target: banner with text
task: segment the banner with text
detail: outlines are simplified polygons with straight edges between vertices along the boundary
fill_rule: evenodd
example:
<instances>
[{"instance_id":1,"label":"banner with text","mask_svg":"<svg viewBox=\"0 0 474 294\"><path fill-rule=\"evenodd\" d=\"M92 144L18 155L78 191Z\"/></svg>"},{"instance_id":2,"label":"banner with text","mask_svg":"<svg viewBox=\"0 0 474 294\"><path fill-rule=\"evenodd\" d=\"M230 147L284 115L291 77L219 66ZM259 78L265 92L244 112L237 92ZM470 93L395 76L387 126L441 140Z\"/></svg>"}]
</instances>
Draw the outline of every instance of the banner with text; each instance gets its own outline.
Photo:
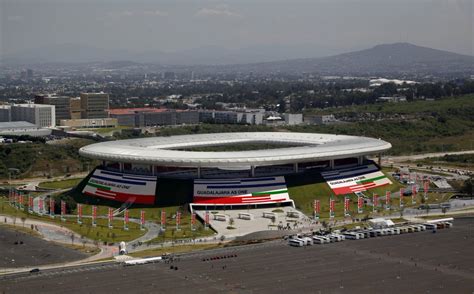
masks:
<instances>
[{"instance_id":1,"label":"banner with text","mask_svg":"<svg viewBox=\"0 0 474 294\"><path fill-rule=\"evenodd\" d=\"M350 168L334 170L320 173L336 195L347 194L365 191L369 189L386 185L392 184L392 182L379 170L377 166L372 164L368 165Z\"/></svg>"},{"instance_id":2,"label":"banner with text","mask_svg":"<svg viewBox=\"0 0 474 294\"><path fill-rule=\"evenodd\" d=\"M96 169L83 190L83 193L90 196L100 197L121 202L125 202L129 201L134 203L143 204L154 204L157 178L153 176L149 176L129 174L107 171L99 169Z\"/></svg>"},{"instance_id":3,"label":"banner with text","mask_svg":"<svg viewBox=\"0 0 474 294\"><path fill-rule=\"evenodd\" d=\"M290 200L284 176L277 177L254 178L236 179L196 179L194 182L194 193L193 202L196 204L250 204L269 203L282 202Z\"/></svg>"}]
</instances>

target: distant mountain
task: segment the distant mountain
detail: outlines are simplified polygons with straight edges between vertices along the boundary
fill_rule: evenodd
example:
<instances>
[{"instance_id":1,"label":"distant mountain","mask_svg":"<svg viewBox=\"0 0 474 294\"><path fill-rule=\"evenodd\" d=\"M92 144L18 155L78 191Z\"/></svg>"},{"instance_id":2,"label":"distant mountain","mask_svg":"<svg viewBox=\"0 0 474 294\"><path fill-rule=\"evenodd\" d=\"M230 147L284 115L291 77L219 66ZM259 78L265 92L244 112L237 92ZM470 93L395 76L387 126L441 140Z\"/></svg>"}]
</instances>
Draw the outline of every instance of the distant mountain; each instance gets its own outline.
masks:
<instances>
[{"instance_id":1,"label":"distant mountain","mask_svg":"<svg viewBox=\"0 0 474 294\"><path fill-rule=\"evenodd\" d=\"M324 57L294 59L295 56L323 56L329 52L338 53L323 46L318 46L318 50L314 49L315 45L308 45L305 49L288 46L259 46L232 50L219 47L203 47L173 52L166 52L153 50L140 53L135 53L120 49L108 50L85 46L69 44L20 52L9 56L3 56L3 62L24 64L54 62L72 63L87 62L105 62L107 67L118 68L130 65L136 62L159 65L166 65L168 70L178 69L182 66L192 66L193 70L204 72L237 72L269 73L273 72L296 73L306 72L324 75L380 75L385 74L406 75L422 75L441 74L445 75L462 74L474 74L474 57L415 45L408 43L381 44L368 49Z\"/></svg>"},{"instance_id":2,"label":"distant mountain","mask_svg":"<svg viewBox=\"0 0 474 294\"><path fill-rule=\"evenodd\" d=\"M368 49L321 58L315 58L293 59L282 61L244 65L238 66L239 70L243 70L257 72L313 72L323 74L366 74L397 73L424 74L460 72L474 73L474 56L463 55L450 52L415 45L408 43L395 43L391 44L378 45L372 48Z\"/></svg>"},{"instance_id":3,"label":"distant mountain","mask_svg":"<svg viewBox=\"0 0 474 294\"><path fill-rule=\"evenodd\" d=\"M121 60L129 60L134 62L149 63L154 63L166 65L210 65L243 64L281 60L292 58L311 57L326 56L335 50L323 46L311 44L294 46L261 45L244 48L228 49L216 46L211 46L185 49L172 52L168 52L156 50L148 50L141 52L132 52L127 50L119 49L108 50L94 47L74 44L63 44L39 48L25 50L4 56L0 56L2 62L18 64L47 63L73 63L96 62L107 62Z\"/></svg>"}]
</instances>

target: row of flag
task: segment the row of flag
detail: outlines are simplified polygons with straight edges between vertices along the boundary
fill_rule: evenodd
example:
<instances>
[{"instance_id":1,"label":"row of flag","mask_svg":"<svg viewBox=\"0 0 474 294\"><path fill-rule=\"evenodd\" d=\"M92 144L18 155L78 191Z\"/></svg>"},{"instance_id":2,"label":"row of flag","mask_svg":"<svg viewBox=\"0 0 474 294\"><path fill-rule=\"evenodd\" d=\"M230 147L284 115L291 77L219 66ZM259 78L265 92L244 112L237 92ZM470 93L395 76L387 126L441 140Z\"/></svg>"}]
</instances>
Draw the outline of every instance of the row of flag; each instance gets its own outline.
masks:
<instances>
[{"instance_id":1,"label":"row of flag","mask_svg":"<svg viewBox=\"0 0 474 294\"><path fill-rule=\"evenodd\" d=\"M9 201L14 207L21 208L28 206L28 210L31 214L33 211L33 201L34 197L24 195L15 190L11 190L9 194ZM46 214L49 210L49 214L53 219L55 216L55 201L52 197L47 201L40 197L38 197L38 212L41 214ZM77 212L76 216L78 225L83 223L83 205L78 203L77 206ZM109 207L107 212L108 226L109 228L113 228L114 214L114 209ZM129 226L130 217L128 208L123 211L124 230L128 230ZM60 212L61 220L65 221L66 211L66 202L61 199L60 206ZM92 206L91 211L92 225L97 226L97 206ZM182 212L176 211L175 218L176 230L180 230ZM140 210L140 227L143 231L145 227L145 210ZM161 213L161 227L163 231L166 227L166 211L162 210ZM191 229L195 231L196 225L196 213L191 213ZM209 226L209 212L206 212L205 220L206 228ZM25 202L26 198L28 202Z\"/></svg>"},{"instance_id":2,"label":"row of flag","mask_svg":"<svg viewBox=\"0 0 474 294\"><path fill-rule=\"evenodd\" d=\"M314 218L319 219L321 211L321 204L320 200L314 200L313 205ZM360 214L364 212L364 199L361 195L357 195L357 213ZM329 217L334 219L335 215L335 199L330 198L329 203ZM344 216L350 216L350 198L346 196L344 199ZM373 194L372 199L372 211L376 212L379 205L379 198L380 198L377 194ZM390 211L391 207L391 192L386 190L385 201L385 209ZM417 187L413 184L410 197L413 205L416 204L416 199L418 192ZM405 189L401 187L399 194L399 207L403 208L404 205ZM427 199L428 192L429 186L429 182L425 181L423 186L424 198Z\"/></svg>"}]
</instances>

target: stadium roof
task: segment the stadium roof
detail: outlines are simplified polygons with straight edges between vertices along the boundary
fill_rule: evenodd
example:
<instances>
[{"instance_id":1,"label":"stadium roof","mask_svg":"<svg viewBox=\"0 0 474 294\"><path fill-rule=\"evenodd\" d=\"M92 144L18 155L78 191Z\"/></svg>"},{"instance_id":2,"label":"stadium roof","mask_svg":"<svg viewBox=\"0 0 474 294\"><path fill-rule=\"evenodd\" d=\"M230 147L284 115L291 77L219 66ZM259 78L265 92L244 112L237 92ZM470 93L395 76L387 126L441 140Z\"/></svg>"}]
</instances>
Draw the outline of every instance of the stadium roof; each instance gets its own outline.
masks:
<instances>
[{"instance_id":1,"label":"stadium roof","mask_svg":"<svg viewBox=\"0 0 474 294\"><path fill-rule=\"evenodd\" d=\"M36 129L38 128L36 125L29 122L23 121L13 121L11 122L0 122L0 130L7 129L15 129L19 128L23 129L27 128L29 129L33 128Z\"/></svg>"},{"instance_id":2,"label":"stadium roof","mask_svg":"<svg viewBox=\"0 0 474 294\"><path fill-rule=\"evenodd\" d=\"M308 133L274 132L249 132L247 133L223 133L144 138L103 142L82 147L78 152L83 156L90 158L109 161L170 166L195 167L216 167L220 168L239 167L262 166L286 164L298 162L307 162L369 155L383 152L391 148L391 144L382 140L373 138L339 135ZM175 150L185 148L236 144L242 143L262 143L283 144L282 148L245 151L206 152ZM292 147L284 147L289 144L302 146Z\"/></svg>"}]
</instances>

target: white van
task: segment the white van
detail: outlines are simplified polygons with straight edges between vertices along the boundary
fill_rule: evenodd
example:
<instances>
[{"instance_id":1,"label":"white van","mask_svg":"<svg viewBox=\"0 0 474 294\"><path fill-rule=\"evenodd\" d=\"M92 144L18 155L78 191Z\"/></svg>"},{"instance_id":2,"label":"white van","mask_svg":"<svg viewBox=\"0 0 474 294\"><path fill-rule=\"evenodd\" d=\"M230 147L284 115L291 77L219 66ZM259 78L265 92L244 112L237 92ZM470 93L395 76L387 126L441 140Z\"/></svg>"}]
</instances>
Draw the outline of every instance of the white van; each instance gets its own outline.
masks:
<instances>
[{"instance_id":1,"label":"white van","mask_svg":"<svg viewBox=\"0 0 474 294\"><path fill-rule=\"evenodd\" d=\"M313 236L313 243L316 244L324 244L327 242L322 238L319 237L321 236Z\"/></svg>"},{"instance_id":2,"label":"white van","mask_svg":"<svg viewBox=\"0 0 474 294\"><path fill-rule=\"evenodd\" d=\"M309 245L309 246L313 245L313 239L309 237L303 237L302 239L306 241L306 244L304 245Z\"/></svg>"},{"instance_id":3,"label":"white van","mask_svg":"<svg viewBox=\"0 0 474 294\"><path fill-rule=\"evenodd\" d=\"M344 240L344 236L339 234L332 234L327 236L330 238L331 242L339 242Z\"/></svg>"},{"instance_id":4,"label":"white van","mask_svg":"<svg viewBox=\"0 0 474 294\"><path fill-rule=\"evenodd\" d=\"M353 232L346 232L342 235L344 235L346 239L353 240L358 240L360 239L360 235Z\"/></svg>"},{"instance_id":5,"label":"white van","mask_svg":"<svg viewBox=\"0 0 474 294\"><path fill-rule=\"evenodd\" d=\"M405 226L401 227L399 227L400 232L401 234L408 233L409 232L407 227Z\"/></svg>"},{"instance_id":6,"label":"white van","mask_svg":"<svg viewBox=\"0 0 474 294\"><path fill-rule=\"evenodd\" d=\"M309 245L312 245L312 238L301 236L297 236L299 237L294 238L294 240L302 241L304 246ZM310 243L311 241L311 244Z\"/></svg>"},{"instance_id":7,"label":"white van","mask_svg":"<svg viewBox=\"0 0 474 294\"><path fill-rule=\"evenodd\" d=\"M436 224L432 224L426 223L428 224L424 224L425 228L429 230L436 230Z\"/></svg>"},{"instance_id":8,"label":"white van","mask_svg":"<svg viewBox=\"0 0 474 294\"><path fill-rule=\"evenodd\" d=\"M304 242L298 239L290 239L289 241L289 245L291 246L298 247L302 247L304 246Z\"/></svg>"}]
</instances>

